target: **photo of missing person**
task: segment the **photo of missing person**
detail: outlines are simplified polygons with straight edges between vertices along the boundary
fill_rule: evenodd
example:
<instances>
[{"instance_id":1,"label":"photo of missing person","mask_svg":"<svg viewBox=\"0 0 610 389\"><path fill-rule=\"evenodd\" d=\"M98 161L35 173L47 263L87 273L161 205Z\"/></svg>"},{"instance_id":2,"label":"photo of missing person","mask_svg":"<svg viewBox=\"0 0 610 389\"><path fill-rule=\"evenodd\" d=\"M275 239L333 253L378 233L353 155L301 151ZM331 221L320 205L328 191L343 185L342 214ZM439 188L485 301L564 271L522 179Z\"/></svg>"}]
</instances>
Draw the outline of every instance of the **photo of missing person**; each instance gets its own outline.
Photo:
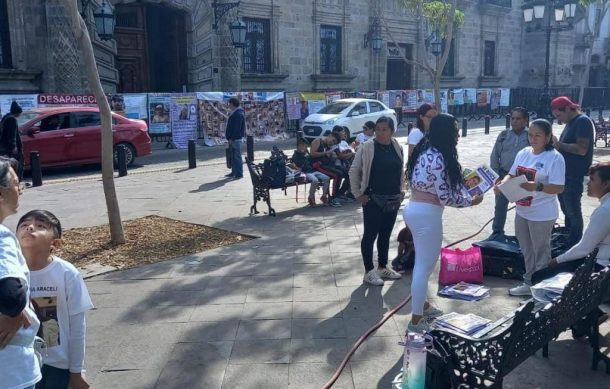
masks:
<instances>
[{"instance_id":1,"label":"photo of missing person","mask_svg":"<svg viewBox=\"0 0 610 389\"><path fill-rule=\"evenodd\" d=\"M152 118L151 121L153 123L169 123L170 118L169 113L169 109L165 104L159 103L150 103L150 110Z\"/></svg>"}]
</instances>

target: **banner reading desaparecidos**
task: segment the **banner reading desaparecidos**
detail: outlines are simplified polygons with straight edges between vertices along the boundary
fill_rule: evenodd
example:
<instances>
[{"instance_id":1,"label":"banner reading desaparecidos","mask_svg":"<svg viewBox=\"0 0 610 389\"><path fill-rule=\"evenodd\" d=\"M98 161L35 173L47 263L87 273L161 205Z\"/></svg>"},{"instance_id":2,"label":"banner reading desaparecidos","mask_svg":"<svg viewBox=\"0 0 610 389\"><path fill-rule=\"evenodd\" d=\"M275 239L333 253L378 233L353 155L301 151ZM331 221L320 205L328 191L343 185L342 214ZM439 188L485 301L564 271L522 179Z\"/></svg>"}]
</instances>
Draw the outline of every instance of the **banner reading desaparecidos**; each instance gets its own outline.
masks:
<instances>
[{"instance_id":1,"label":"banner reading desaparecidos","mask_svg":"<svg viewBox=\"0 0 610 389\"><path fill-rule=\"evenodd\" d=\"M246 135L251 135L257 140L273 140L286 137L285 126L284 92L240 92L236 93L206 92L198 92L197 96L200 115L200 125L204 133L205 144L210 146L225 143L226 122L232 110L227 101L232 97L239 98L246 117ZM292 103L300 106L300 100L293 98ZM297 107L294 105L291 109L296 117Z\"/></svg>"},{"instance_id":2,"label":"banner reading desaparecidos","mask_svg":"<svg viewBox=\"0 0 610 389\"><path fill-rule=\"evenodd\" d=\"M97 106L97 102L94 95L61 94L55 93L43 93L38 95L38 106L41 107L73 106Z\"/></svg>"},{"instance_id":3,"label":"banner reading desaparecidos","mask_svg":"<svg viewBox=\"0 0 610 389\"><path fill-rule=\"evenodd\" d=\"M148 94L148 109L149 131L150 134L163 134L167 135L171 133L170 112L171 98L169 94Z\"/></svg>"},{"instance_id":4,"label":"banner reading desaparecidos","mask_svg":"<svg viewBox=\"0 0 610 389\"><path fill-rule=\"evenodd\" d=\"M172 143L179 149L187 149L189 139L196 139L197 123L197 98L195 94L174 95L171 98L171 108L170 112L172 135Z\"/></svg>"}]
</instances>

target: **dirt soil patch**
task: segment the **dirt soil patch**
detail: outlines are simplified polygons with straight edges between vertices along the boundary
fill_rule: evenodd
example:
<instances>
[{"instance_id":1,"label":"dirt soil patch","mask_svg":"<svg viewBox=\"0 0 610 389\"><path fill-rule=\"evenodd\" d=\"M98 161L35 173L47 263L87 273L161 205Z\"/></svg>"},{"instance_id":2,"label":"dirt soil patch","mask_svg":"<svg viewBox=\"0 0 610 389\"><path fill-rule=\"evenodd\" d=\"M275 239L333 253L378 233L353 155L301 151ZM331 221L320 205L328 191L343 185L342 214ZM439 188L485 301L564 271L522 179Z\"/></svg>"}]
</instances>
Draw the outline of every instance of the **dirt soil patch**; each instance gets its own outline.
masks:
<instances>
[{"instance_id":1,"label":"dirt soil patch","mask_svg":"<svg viewBox=\"0 0 610 389\"><path fill-rule=\"evenodd\" d=\"M153 263L253 239L253 237L203 225L194 224L157 216L148 216L141 218L123 222L126 239L126 244L115 246L110 243L110 231L107 225L101 226L66 230L63 235L64 243L57 255L79 267L94 263L113 266L119 268L130 268L146 264Z\"/></svg>"}]
</instances>

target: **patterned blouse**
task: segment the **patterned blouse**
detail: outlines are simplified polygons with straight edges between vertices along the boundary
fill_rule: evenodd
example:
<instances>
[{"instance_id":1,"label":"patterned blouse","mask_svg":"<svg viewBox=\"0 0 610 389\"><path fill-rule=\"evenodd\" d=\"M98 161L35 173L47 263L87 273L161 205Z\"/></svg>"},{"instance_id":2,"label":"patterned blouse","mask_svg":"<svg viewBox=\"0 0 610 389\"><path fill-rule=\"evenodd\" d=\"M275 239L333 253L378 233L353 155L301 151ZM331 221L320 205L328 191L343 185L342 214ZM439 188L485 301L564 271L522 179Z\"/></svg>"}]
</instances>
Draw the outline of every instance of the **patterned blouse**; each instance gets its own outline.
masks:
<instances>
[{"instance_id":1,"label":"patterned blouse","mask_svg":"<svg viewBox=\"0 0 610 389\"><path fill-rule=\"evenodd\" d=\"M460 183L458 191L453 191L450 186L447 172L445 166L443 155L437 149L430 147L420 155L415 166L410 183L412 189L422 192L436 195L442 205L460 208L470 206L472 201L471 197L463 183Z\"/></svg>"}]
</instances>

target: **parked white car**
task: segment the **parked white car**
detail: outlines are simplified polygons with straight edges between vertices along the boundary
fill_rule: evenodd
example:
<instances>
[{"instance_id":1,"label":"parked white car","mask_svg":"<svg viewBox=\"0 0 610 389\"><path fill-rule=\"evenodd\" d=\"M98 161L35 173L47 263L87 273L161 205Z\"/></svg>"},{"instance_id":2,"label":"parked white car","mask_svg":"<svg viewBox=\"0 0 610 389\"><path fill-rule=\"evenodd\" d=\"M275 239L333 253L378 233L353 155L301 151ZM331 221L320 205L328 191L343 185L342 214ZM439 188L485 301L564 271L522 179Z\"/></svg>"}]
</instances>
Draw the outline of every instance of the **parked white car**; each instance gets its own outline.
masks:
<instances>
[{"instance_id":1,"label":"parked white car","mask_svg":"<svg viewBox=\"0 0 610 389\"><path fill-rule=\"evenodd\" d=\"M302 127L304 134L304 138L310 142L317 138L322 138L331 133L334 126L348 127L348 138L355 136L362 131L363 126L367 121L371 121L375 122L380 116L388 116L393 120L395 129L397 124L396 115L394 110L389 108L383 103L377 100L358 98L347 98L338 100L324 107L317 113L307 116L304 121Z\"/></svg>"}]
</instances>

